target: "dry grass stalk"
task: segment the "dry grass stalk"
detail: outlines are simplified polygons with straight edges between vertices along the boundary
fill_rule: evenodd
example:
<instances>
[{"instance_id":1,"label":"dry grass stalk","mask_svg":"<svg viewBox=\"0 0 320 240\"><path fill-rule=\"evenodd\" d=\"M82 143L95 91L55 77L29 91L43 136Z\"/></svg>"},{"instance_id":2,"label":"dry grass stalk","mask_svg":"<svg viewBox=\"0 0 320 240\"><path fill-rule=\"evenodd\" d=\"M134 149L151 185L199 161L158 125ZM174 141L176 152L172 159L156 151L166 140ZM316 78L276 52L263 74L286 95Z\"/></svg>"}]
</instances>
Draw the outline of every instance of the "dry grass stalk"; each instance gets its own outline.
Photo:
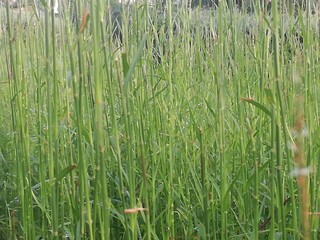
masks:
<instances>
[{"instance_id":1,"label":"dry grass stalk","mask_svg":"<svg viewBox=\"0 0 320 240\"><path fill-rule=\"evenodd\" d=\"M301 207L301 211L303 228L303 239L307 240L310 239L310 235L309 212L309 206L308 185L309 175L310 169L306 165L304 154L304 139L306 135L304 114L303 107L303 96L298 94L297 93L296 100L296 116L294 130L296 135L295 142L294 160L297 168L294 175L296 176L300 194ZM297 81L297 85L301 84Z\"/></svg>"}]
</instances>

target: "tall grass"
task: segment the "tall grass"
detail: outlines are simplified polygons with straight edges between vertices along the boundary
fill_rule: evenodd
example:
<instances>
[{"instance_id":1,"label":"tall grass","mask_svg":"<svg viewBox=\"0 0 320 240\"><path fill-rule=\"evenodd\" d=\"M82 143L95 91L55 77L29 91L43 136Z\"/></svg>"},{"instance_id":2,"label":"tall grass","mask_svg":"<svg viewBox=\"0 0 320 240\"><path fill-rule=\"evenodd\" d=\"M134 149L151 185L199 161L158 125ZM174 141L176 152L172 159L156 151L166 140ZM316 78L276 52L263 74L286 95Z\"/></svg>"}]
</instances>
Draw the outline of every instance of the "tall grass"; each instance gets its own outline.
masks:
<instances>
[{"instance_id":1,"label":"tall grass","mask_svg":"<svg viewBox=\"0 0 320 240\"><path fill-rule=\"evenodd\" d=\"M0 71L0 190L0 239L223 239L318 239L318 148L319 110L317 93L319 89L319 38L317 17L307 11L298 11L296 16L284 13L286 7L279 8L276 1L269 14L264 9L248 14L235 8L227 10L224 2L217 10L189 9L186 3L177 8L170 0L165 6L149 6L146 1L123 7L121 11L122 43L114 31L112 13L118 6L114 1L98 1L76 1L72 8L57 18L49 6L39 18L32 14L7 7L0 13L6 24L0 35ZM302 44L297 37L296 31L303 40Z\"/></svg>"}]
</instances>

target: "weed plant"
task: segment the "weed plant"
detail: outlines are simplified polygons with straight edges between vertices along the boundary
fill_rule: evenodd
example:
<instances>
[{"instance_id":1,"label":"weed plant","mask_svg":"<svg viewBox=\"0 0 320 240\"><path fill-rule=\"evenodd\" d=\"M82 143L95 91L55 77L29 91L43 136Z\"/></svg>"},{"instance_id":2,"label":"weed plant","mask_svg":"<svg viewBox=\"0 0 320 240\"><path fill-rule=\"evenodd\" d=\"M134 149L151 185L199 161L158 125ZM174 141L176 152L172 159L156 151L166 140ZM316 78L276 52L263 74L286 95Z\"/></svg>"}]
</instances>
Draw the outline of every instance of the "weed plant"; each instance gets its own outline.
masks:
<instances>
[{"instance_id":1,"label":"weed plant","mask_svg":"<svg viewBox=\"0 0 320 240\"><path fill-rule=\"evenodd\" d=\"M296 16L283 12L275 0L269 15L263 11L247 14L237 9L228 9L223 1L216 10L189 9L186 3L177 8L170 0L162 11L144 1L123 7L120 12L121 39L114 31L112 10L119 6L112 2L93 0L88 3L74 0L73 18L57 16L47 7L39 18L31 12L7 8L1 10L0 57L0 216L0 239L259 239L319 239L319 175L319 100L320 80L318 16L300 10Z\"/></svg>"}]
</instances>

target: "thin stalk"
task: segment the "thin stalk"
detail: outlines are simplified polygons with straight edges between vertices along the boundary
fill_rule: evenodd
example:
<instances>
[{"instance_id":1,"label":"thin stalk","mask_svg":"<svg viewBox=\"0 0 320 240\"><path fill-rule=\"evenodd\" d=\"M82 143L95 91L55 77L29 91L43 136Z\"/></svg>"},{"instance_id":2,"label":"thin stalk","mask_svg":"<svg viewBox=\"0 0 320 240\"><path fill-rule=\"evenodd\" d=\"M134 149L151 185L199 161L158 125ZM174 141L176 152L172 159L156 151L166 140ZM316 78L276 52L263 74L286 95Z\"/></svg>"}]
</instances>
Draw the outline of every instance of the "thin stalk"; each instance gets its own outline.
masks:
<instances>
[{"instance_id":1,"label":"thin stalk","mask_svg":"<svg viewBox=\"0 0 320 240\"><path fill-rule=\"evenodd\" d=\"M105 37L108 33L111 37L113 32L113 28L109 27L107 32L101 36L102 42L105 43L105 47L103 49L107 80L108 100L110 108L109 107L110 115L110 122L107 123L110 125L111 131L109 134L109 138L111 149L110 149L113 153L115 161L116 161L118 170L119 184L118 193L122 203L123 208L125 209L125 205L124 194L125 193L122 160L122 156L121 156L119 128L118 127L119 123L117 119L117 109L115 108L117 97L116 90L115 92L114 82L116 77L112 74L112 70L115 66L119 74L118 58L115 63L109 59L114 60L113 55L110 53L112 49L108 49L107 46L111 47L113 43L111 38L106 41ZM111 11L112 11L112 6L108 1L109 10L110 14L108 15L109 17L107 20L110 27L113 23ZM121 77L118 73L118 85L119 95L122 96L122 86ZM102 29L104 27L101 25Z\"/></svg>"},{"instance_id":2,"label":"thin stalk","mask_svg":"<svg viewBox=\"0 0 320 240\"><path fill-rule=\"evenodd\" d=\"M270 138L271 146L270 169L270 194L271 198L270 205L270 218L271 220L269 234L269 239L271 240L275 238L275 202L274 198L275 194L275 163L276 155L275 157L276 147L275 145L276 141L276 126L275 115L273 107L272 106L271 125L271 140Z\"/></svg>"},{"instance_id":3,"label":"thin stalk","mask_svg":"<svg viewBox=\"0 0 320 240\"><path fill-rule=\"evenodd\" d=\"M200 149L200 156L201 172L201 176L202 192L203 204L204 224L206 231L206 235L209 239L210 237L210 231L208 213L208 201L207 182L207 172L206 167L207 169L206 158L206 152L203 140L203 129L198 129L199 133Z\"/></svg>"},{"instance_id":4,"label":"thin stalk","mask_svg":"<svg viewBox=\"0 0 320 240\"><path fill-rule=\"evenodd\" d=\"M271 123L272 125L272 137L271 142L272 146L272 150L271 167L270 165L271 171L271 196L272 200L271 201L271 225L269 238L274 240L275 222L275 204L278 204L274 201L275 191L276 193L275 186L275 165L274 161L277 160L277 165L280 164L280 143L281 141L279 133L279 120L278 122L279 117L274 116L276 110L277 113L277 107L275 110L273 105L272 108L273 118ZM279 40L279 36L278 13L278 4L277 0L272 3L272 15L273 19L272 26L273 27L272 38L274 55L273 64L275 80L275 86L279 86L280 77L280 73L281 69L280 70L279 51L279 45L278 47ZM279 194L280 198L279 202L280 211L284 212L282 207L283 201L282 193L280 190ZM281 189L281 184L282 183L278 182L279 186L279 189ZM285 216L282 214L281 212L281 216ZM280 175L278 179L279 181ZM284 223L283 221L282 227Z\"/></svg>"},{"instance_id":5,"label":"thin stalk","mask_svg":"<svg viewBox=\"0 0 320 240\"><path fill-rule=\"evenodd\" d=\"M280 83L282 79L282 72L280 60L279 43L279 34L283 37L283 21L279 28L278 19L277 0L271 4L275 4L272 6L273 26L273 37L274 63L275 89L279 104L279 107L276 108L277 113L276 122L276 130L275 128L276 138L275 136L276 144L275 148L276 150L276 157L277 163L276 167L277 169L278 191L279 200L278 202L278 206L280 210L280 217L279 219L281 231L283 234L283 239L286 239L285 214L284 209L284 205L283 207L284 202L282 178L282 172L281 168L282 164L281 142L280 130L281 122L281 116L283 119L283 107L281 94Z\"/></svg>"},{"instance_id":6,"label":"thin stalk","mask_svg":"<svg viewBox=\"0 0 320 240\"><path fill-rule=\"evenodd\" d=\"M100 227L100 239L109 239L110 233L109 204L106 174L105 153L105 144L103 132L104 132L104 125L103 120L104 116L103 112L104 106L103 91L103 79L101 73L102 66L99 53L101 38L100 26L103 22L102 11L102 4L100 0L97 1L91 0L90 5L92 17L93 55L93 64L94 68L93 79L95 84L94 95L94 122L95 126L94 130L95 138L95 149L96 153L95 168L95 185L94 208L95 216L98 216ZM101 201L102 207L101 209L100 202Z\"/></svg>"},{"instance_id":7,"label":"thin stalk","mask_svg":"<svg viewBox=\"0 0 320 240\"><path fill-rule=\"evenodd\" d=\"M220 189L220 202L221 224L221 239L228 239L228 232L227 222L228 216L227 217L229 201L227 190L227 181L228 183L227 175L228 171L227 166L225 155L225 145L226 147L225 138L225 75L225 64L225 49L226 47L224 43L225 39L223 36L226 29L224 22L224 13L222 9L225 7L223 3L220 9L219 7L219 15L218 32L219 36L218 49L218 53L219 63L217 71L216 89L217 95L217 139L219 164L219 168L221 178Z\"/></svg>"},{"instance_id":8,"label":"thin stalk","mask_svg":"<svg viewBox=\"0 0 320 240\"><path fill-rule=\"evenodd\" d=\"M173 16L172 1L170 0L167 3L167 9L168 37L168 56L167 54L168 60L167 79L169 86L169 98L168 113L168 117L169 131L172 133L174 130L174 121L175 123L174 114L174 104L173 81L172 77L173 65L173 52L174 48L173 29ZM168 181L167 190L168 188L167 203L167 224L168 234L167 238L174 237L175 235L174 207L173 196L174 194L173 189L174 189L173 185L175 164L175 160L173 155L173 151L172 147L174 143L174 140L171 134L169 135L168 150Z\"/></svg>"},{"instance_id":9,"label":"thin stalk","mask_svg":"<svg viewBox=\"0 0 320 240\"><path fill-rule=\"evenodd\" d=\"M50 74L52 74L52 81L53 86L51 91L51 86L49 75L47 75L48 79L47 85L48 89L47 101L49 110L49 123L48 127L49 135L49 145L52 144L52 149L50 152L52 159L50 170L50 180L53 180L57 177L55 176L59 171L59 164L53 160L60 157L58 145L58 120L57 113L59 108L58 99L58 81L57 77L56 56L57 52L56 47L56 36L55 15L54 11L53 6L50 5L51 15L51 33L50 37L52 49L52 56L47 55L48 61L52 60L52 71ZM51 192L52 190L54 200L52 200L53 220L54 238L58 238L59 232L58 233L60 212L59 207L59 186L51 186ZM46 33L49 34L49 32Z\"/></svg>"}]
</instances>

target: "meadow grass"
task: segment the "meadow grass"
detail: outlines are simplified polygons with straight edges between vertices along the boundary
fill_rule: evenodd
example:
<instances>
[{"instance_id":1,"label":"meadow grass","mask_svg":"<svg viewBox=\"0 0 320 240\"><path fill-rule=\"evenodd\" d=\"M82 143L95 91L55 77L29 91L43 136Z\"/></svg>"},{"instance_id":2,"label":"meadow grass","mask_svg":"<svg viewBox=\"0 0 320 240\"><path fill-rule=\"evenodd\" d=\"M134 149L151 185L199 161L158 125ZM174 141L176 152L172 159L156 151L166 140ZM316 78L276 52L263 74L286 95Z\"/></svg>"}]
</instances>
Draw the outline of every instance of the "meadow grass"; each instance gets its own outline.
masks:
<instances>
[{"instance_id":1,"label":"meadow grass","mask_svg":"<svg viewBox=\"0 0 320 240\"><path fill-rule=\"evenodd\" d=\"M73 18L55 17L52 10L47 8L38 19L34 14L7 8L1 10L1 20L0 49L0 104L0 239L272 239L318 239L319 177L317 173L319 153L319 117L318 98L320 69L319 60L319 15L299 11L296 16L285 13L274 4L269 15L262 11L249 14L237 9L226 10L224 3L217 10L189 9L187 5L177 8L170 0L162 11L144 1L124 8L121 13L122 44L113 31L112 9L101 0L88 2L75 1ZM67 9L63 16L70 16Z\"/></svg>"}]
</instances>

